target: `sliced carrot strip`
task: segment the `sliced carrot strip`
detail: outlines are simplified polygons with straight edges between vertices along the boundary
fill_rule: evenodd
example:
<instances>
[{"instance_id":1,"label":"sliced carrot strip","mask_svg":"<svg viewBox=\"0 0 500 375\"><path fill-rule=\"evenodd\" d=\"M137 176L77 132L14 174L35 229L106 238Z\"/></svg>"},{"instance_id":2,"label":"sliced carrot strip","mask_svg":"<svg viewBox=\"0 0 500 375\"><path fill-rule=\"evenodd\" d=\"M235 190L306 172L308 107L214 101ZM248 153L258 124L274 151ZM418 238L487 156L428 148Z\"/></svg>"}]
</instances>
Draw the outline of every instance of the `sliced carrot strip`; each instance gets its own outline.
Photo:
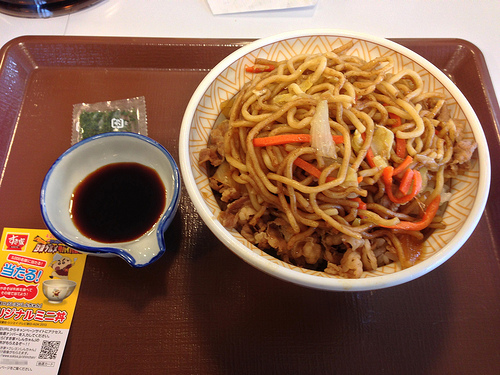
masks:
<instances>
[{"instance_id":1,"label":"sliced carrot strip","mask_svg":"<svg viewBox=\"0 0 500 375\"><path fill-rule=\"evenodd\" d=\"M392 119L396 120L396 123L391 126L395 127L400 126L402 124L400 116L397 115L393 113L388 113L389 117Z\"/></svg>"},{"instance_id":2,"label":"sliced carrot strip","mask_svg":"<svg viewBox=\"0 0 500 375\"><path fill-rule=\"evenodd\" d=\"M374 155L373 151L370 146L367 150L366 156L365 157L367 162L371 168L375 168L376 166L375 162L374 161ZM366 139L366 133L362 133L361 136L364 142Z\"/></svg>"},{"instance_id":3,"label":"sliced carrot strip","mask_svg":"<svg viewBox=\"0 0 500 375\"><path fill-rule=\"evenodd\" d=\"M397 175L401 172L403 171L412 163L413 159L409 154L405 159L399 166L394 169L393 174L393 175Z\"/></svg>"},{"instance_id":4,"label":"sliced carrot strip","mask_svg":"<svg viewBox=\"0 0 500 375\"><path fill-rule=\"evenodd\" d=\"M422 186L422 180L421 175L418 171L414 171L412 179L413 187L412 191L408 194L401 197L395 197L392 190L392 186L394 171L393 167L389 166L384 169L382 174L382 178L385 185L386 193L389 198L392 202L401 204L406 203L413 199L420 191Z\"/></svg>"},{"instance_id":5,"label":"sliced carrot strip","mask_svg":"<svg viewBox=\"0 0 500 375\"><path fill-rule=\"evenodd\" d=\"M390 166L388 166L384 168L382 175L383 180L385 184L385 185L392 184L393 177L394 167Z\"/></svg>"},{"instance_id":6,"label":"sliced carrot strip","mask_svg":"<svg viewBox=\"0 0 500 375\"><path fill-rule=\"evenodd\" d=\"M272 65L261 65L257 64L259 65L249 66L248 66L245 68L246 72L252 73L256 73L269 72L274 70L276 66Z\"/></svg>"},{"instance_id":7,"label":"sliced carrot strip","mask_svg":"<svg viewBox=\"0 0 500 375\"><path fill-rule=\"evenodd\" d=\"M332 138L335 143L339 144L344 142L344 139L342 135L332 135Z\"/></svg>"},{"instance_id":8,"label":"sliced carrot strip","mask_svg":"<svg viewBox=\"0 0 500 375\"><path fill-rule=\"evenodd\" d=\"M357 202L358 204L358 209L366 210L367 209L367 205L366 203L362 201L360 197L355 197L357 198L353 198L350 200Z\"/></svg>"},{"instance_id":9,"label":"sliced carrot strip","mask_svg":"<svg viewBox=\"0 0 500 375\"><path fill-rule=\"evenodd\" d=\"M281 134L279 135L266 137L254 138L253 141L253 145L256 147L262 147L280 145L291 143L304 143L311 142L311 134ZM332 138L335 143L343 143L343 136L339 135L332 135Z\"/></svg>"},{"instance_id":10,"label":"sliced carrot strip","mask_svg":"<svg viewBox=\"0 0 500 375\"><path fill-rule=\"evenodd\" d=\"M278 145L286 144L291 143L303 143L311 141L311 136L308 134L283 134L279 135L273 136L268 137L254 138L253 143L255 147L262 147Z\"/></svg>"},{"instance_id":11,"label":"sliced carrot strip","mask_svg":"<svg viewBox=\"0 0 500 375\"><path fill-rule=\"evenodd\" d=\"M375 168L376 166L375 162L374 161L374 154L371 148L372 147L368 148L366 155L366 158L367 162L371 168Z\"/></svg>"},{"instance_id":12,"label":"sliced carrot strip","mask_svg":"<svg viewBox=\"0 0 500 375\"><path fill-rule=\"evenodd\" d=\"M405 158L406 154L407 156L406 144L406 140L399 138L395 138L396 140L396 155L401 158Z\"/></svg>"},{"instance_id":13,"label":"sliced carrot strip","mask_svg":"<svg viewBox=\"0 0 500 375\"><path fill-rule=\"evenodd\" d=\"M413 178L414 172L412 169L407 169L404 174L399 186L399 191L406 195L409 192Z\"/></svg>"},{"instance_id":14,"label":"sliced carrot strip","mask_svg":"<svg viewBox=\"0 0 500 375\"><path fill-rule=\"evenodd\" d=\"M440 198L439 194L428 206L425 211L423 217L418 221L412 222L406 221L402 221L396 225L390 226L384 226L391 229L397 229L415 231L419 231L424 229L429 226L436 214L438 210L440 203Z\"/></svg>"},{"instance_id":15,"label":"sliced carrot strip","mask_svg":"<svg viewBox=\"0 0 500 375\"><path fill-rule=\"evenodd\" d=\"M319 179L321 175L321 171L313 165L304 160L300 158L298 158L294 160L294 164L302 169L306 172L315 177ZM333 180L333 178L331 177L327 177L326 181L328 182Z\"/></svg>"}]
</instances>

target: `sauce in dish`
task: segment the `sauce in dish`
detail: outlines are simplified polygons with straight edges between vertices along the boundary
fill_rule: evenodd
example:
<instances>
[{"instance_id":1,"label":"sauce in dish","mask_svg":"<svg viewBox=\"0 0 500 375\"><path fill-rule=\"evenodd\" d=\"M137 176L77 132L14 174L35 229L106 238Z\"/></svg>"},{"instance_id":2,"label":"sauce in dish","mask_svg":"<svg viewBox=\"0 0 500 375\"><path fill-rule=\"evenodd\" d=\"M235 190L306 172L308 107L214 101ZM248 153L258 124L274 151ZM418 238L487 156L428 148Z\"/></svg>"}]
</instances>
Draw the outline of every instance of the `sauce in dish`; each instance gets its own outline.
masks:
<instances>
[{"instance_id":1,"label":"sauce in dish","mask_svg":"<svg viewBox=\"0 0 500 375\"><path fill-rule=\"evenodd\" d=\"M73 222L79 231L88 238L99 242L112 243L125 242L135 240L150 230L157 221L162 213L166 203L166 189L159 175L154 169L138 163L130 162L121 162L107 165L100 168L90 174L75 188L70 205L70 210Z\"/></svg>"}]
</instances>

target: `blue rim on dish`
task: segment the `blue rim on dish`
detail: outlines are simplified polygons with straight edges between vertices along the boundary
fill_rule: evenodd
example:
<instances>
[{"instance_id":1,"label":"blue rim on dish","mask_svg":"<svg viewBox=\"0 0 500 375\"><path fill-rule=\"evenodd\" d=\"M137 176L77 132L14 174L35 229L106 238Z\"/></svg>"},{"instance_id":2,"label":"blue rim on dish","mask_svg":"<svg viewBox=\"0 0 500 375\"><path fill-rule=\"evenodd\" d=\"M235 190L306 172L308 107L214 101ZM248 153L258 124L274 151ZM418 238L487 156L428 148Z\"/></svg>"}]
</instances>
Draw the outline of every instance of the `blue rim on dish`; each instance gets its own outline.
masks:
<instances>
[{"instance_id":1,"label":"blue rim on dish","mask_svg":"<svg viewBox=\"0 0 500 375\"><path fill-rule=\"evenodd\" d=\"M119 256L132 266L136 268L143 267L154 262L160 258L166 250L164 239L166 229L171 223L175 215L179 205L181 192L181 179L178 167L172 155L160 144L156 141L146 136L135 133L125 132L120 132L116 133L105 133L96 135L83 140L73 145L57 158L47 172L41 187L40 200L40 207L43 219L47 227L54 237L73 249L87 253L99 255L112 254ZM170 203L155 228L159 249L158 253L146 263L139 263L125 250L110 246L97 247L93 247L80 244L69 238L56 228L50 219L47 211L46 200L46 190L50 177L55 169L64 158L75 150L91 142L104 138L117 137L130 137L135 138L150 144L162 152L171 166L174 187Z\"/></svg>"}]
</instances>

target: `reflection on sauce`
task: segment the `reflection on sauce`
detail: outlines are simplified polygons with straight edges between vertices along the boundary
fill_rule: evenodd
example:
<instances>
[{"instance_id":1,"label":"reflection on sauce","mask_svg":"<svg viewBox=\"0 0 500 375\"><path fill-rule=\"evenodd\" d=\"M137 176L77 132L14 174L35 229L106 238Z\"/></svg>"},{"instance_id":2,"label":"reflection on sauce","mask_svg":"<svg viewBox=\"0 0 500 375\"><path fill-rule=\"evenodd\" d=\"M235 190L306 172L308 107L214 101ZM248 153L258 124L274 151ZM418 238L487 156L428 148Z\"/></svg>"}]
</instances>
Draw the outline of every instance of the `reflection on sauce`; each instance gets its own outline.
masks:
<instances>
[{"instance_id":1,"label":"reflection on sauce","mask_svg":"<svg viewBox=\"0 0 500 375\"><path fill-rule=\"evenodd\" d=\"M166 191L163 183L157 172L151 168L138 163L126 162L107 165L100 168L90 174L75 188L70 206L72 218L75 225L82 234L91 239L99 242L112 243L131 241L138 238L150 230L159 218L163 211L166 203Z\"/></svg>"}]
</instances>

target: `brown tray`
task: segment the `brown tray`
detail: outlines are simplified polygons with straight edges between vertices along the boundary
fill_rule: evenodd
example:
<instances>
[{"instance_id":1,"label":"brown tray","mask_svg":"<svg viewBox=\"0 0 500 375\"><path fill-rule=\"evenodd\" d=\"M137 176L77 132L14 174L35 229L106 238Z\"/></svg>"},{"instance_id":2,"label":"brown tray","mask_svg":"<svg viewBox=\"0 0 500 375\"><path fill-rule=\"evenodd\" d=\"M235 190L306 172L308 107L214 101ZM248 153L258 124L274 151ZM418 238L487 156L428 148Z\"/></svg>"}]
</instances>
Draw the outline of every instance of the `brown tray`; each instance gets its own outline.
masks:
<instances>
[{"instance_id":1,"label":"brown tray","mask_svg":"<svg viewBox=\"0 0 500 375\"><path fill-rule=\"evenodd\" d=\"M397 41L427 58L448 74L470 101L484 127L493 161L491 194L485 212L476 230L460 251L442 266L425 276L406 284L372 292L343 293L312 290L278 280L252 268L225 248L200 220L185 190L178 213L166 235L170 250L157 262L143 269L134 269L118 258L88 258L75 315L60 370L61 374L161 373L190 374L353 374L372 373L405 374L500 374L500 236L497 228L500 221L500 165L494 161L500 156L499 125L500 111L482 54L474 45L459 39L398 39ZM72 104L145 96L147 104L149 135L167 147L177 160L179 128L185 107L197 85L214 65L249 40L156 39L80 37L22 37L9 42L0 52L0 172L0 227L44 228L38 205L40 185L49 166L70 144Z\"/></svg>"}]
</instances>

